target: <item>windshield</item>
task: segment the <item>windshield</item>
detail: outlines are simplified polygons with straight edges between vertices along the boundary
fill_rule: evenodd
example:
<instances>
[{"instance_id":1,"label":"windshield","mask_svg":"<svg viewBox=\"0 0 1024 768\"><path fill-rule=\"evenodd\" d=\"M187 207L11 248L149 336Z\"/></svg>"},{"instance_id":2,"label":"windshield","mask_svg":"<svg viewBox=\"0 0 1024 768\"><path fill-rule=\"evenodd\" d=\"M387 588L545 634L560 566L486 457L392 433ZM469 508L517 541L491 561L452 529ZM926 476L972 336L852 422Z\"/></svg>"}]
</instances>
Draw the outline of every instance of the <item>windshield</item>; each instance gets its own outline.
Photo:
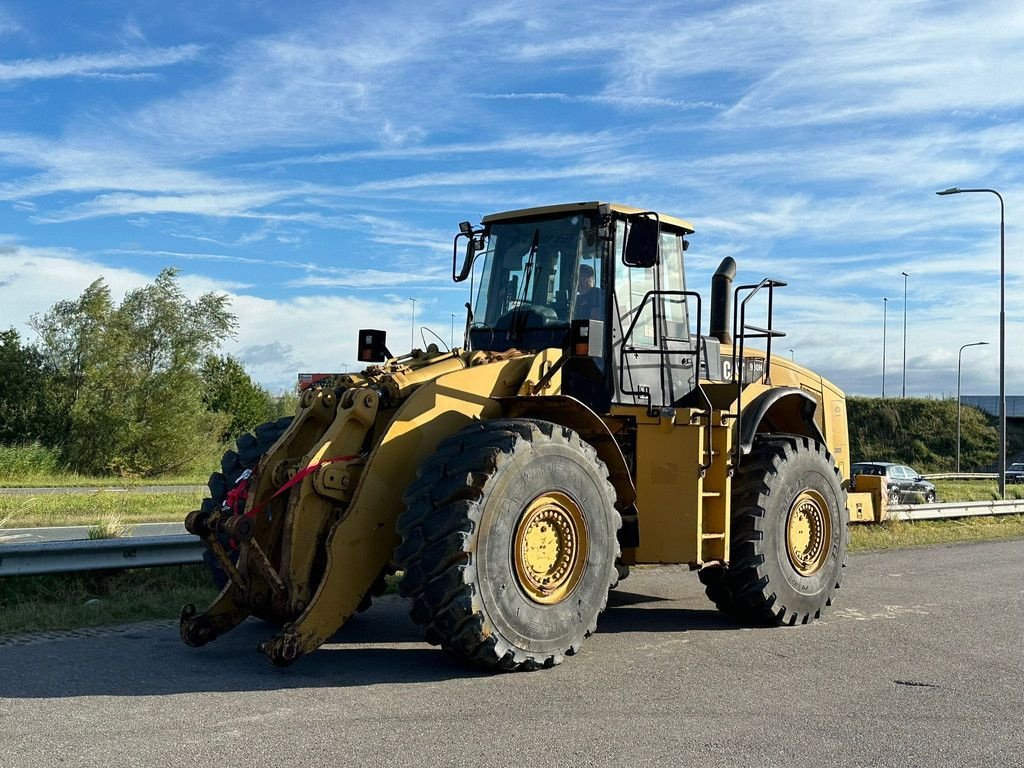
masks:
<instances>
[{"instance_id":1,"label":"windshield","mask_svg":"<svg viewBox=\"0 0 1024 768\"><path fill-rule=\"evenodd\" d=\"M589 215L574 213L553 217L493 223L488 229L481 267L481 281L474 310L474 324L470 331L473 348L499 351L511 348L535 349L563 346L582 286L580 282L581 271L588 292L599 287L603 272L597 262L597 240L593 221ZM598 301L592 294L590 302Z\"/></svg>"}]
</instances>

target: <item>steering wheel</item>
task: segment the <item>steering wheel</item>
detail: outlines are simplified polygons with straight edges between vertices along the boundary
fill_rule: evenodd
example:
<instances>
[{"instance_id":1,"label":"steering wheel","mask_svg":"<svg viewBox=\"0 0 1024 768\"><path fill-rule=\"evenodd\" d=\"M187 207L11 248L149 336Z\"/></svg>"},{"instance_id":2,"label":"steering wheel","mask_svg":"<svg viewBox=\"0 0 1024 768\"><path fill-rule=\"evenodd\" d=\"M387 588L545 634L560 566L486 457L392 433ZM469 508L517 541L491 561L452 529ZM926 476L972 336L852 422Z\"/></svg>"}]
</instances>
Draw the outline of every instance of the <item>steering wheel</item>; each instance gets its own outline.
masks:
<instances>
[{"instance_id":1,"label":"steering wheel","mask_svg":"<svg viewBox=\"0 0 1024 768\"><path fill-rule=\"evenodd\" d=\"M512 327L513 322L518 323L521 330L543 328L558 322L558 314L554 309L545 305L523 302L518 306L499 317L495 324L495 330L507 330Z\"/></svg>"}]
</instances>

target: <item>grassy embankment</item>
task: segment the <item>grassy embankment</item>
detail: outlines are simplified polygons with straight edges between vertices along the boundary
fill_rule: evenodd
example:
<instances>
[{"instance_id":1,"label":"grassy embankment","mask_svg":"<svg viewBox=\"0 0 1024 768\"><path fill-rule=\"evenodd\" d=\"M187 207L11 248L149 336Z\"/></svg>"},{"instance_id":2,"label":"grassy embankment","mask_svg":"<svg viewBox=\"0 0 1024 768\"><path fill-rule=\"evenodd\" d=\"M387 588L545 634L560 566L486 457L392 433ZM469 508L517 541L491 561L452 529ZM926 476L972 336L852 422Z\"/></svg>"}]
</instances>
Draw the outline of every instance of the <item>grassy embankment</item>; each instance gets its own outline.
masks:
<instances>
[{"instance_id":1,"label":"grassy embankment","mask_svg":"<svg viewBox=\"0 0 1024 768\"><path fill-rule=\"evenodd\" d=\"M196 461L196 468L152 477L127 477L116 475L83 475L70 471L61 464L54 450L35 444L12 446L0 445L0 487L30 488L41 487L85 487L94 488L151 486L162 485L204 485L209 477L210 467L215 467L217 463L212 451L209 460Z\"/></svg>"},{"instance_id":2,"label":"grassy embankment","mask_svg":"<svg viewBox=\"0 0 1024 768\"><path fill-rule=\"evenodd\" d=\"M25 495L0 495L0 540L3 540L3 528L19 528L80 525L91 526L114 520L126 525L145 522L182 522L188 512L198 508L204 495L200 492L167 492L151 493L124 491L96 491L98 492Z\"/></svg>"}]
</instances>

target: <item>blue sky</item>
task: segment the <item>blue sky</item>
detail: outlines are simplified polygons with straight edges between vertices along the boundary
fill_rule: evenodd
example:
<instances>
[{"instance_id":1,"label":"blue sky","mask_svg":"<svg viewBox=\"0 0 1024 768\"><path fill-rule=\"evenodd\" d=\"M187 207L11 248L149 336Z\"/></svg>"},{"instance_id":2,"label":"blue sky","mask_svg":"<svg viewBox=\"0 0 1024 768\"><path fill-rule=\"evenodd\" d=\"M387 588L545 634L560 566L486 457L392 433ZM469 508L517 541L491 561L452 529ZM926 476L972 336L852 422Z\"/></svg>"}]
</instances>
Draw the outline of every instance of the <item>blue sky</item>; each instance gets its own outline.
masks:
<instances>
[{"instance_id":1,"label":"blue sky","mask_svg":"<svg viewBox=\"0 0 1024 768\"><path fill-rule=\"evenodd\" d=\"M358 327L385 327L393 351L408 346L414 297L417 320L448 340L453 312L461 319L468 287L450 282L451 242L459 221L523 206L599 199L661 210L695 223L687 268L689 287L707 293L711 273L724 255L736 257L743 281L769 276L789 282L776 303L776 324L790 334L779 346L853 394L879 394L884 296L889 298L886 393L900 392L904 271L908 272L907 393L954 394L959 345L989 341L964 353L964 393L997 392L999 208L993 195L934 196L945 187L995 187L1007 200L1007 393L1024 394L1024 269L1020 255L1024 125L1024 6L1014 2L843 2L681 3L435 2L293 3L0 2L0 327L13 326L31 339L26 319L104 275L117 296L176 264L189 291L225 290L240 321L238 337L224 344L261 382L275 389L291 385L298 370L335 370L352 363Z\"/></svg>"}]
</instances>

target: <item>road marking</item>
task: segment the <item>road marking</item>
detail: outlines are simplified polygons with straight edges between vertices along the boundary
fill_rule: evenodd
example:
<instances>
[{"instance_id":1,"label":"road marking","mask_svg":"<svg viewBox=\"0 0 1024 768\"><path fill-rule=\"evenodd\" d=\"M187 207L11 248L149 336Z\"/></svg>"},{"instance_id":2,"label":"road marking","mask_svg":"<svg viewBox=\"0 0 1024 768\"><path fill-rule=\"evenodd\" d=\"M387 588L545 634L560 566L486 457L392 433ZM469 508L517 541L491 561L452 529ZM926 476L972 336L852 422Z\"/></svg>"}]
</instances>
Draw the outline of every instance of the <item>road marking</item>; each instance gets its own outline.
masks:
<instances>
[{"instance_id":1,"label":"road marking","mask_svg":"<svg viewBox=\"0 0 1024 768\"><path fill-rule=\"evenodd\" d=\"M856 608L844 608L831 611L828 616L833 619L862 621L895 619L907 615L930 615L937 604L926 604L917 606L886 605L880 606L876 609L867 611Z\"/></svg>"}]
</instances>

